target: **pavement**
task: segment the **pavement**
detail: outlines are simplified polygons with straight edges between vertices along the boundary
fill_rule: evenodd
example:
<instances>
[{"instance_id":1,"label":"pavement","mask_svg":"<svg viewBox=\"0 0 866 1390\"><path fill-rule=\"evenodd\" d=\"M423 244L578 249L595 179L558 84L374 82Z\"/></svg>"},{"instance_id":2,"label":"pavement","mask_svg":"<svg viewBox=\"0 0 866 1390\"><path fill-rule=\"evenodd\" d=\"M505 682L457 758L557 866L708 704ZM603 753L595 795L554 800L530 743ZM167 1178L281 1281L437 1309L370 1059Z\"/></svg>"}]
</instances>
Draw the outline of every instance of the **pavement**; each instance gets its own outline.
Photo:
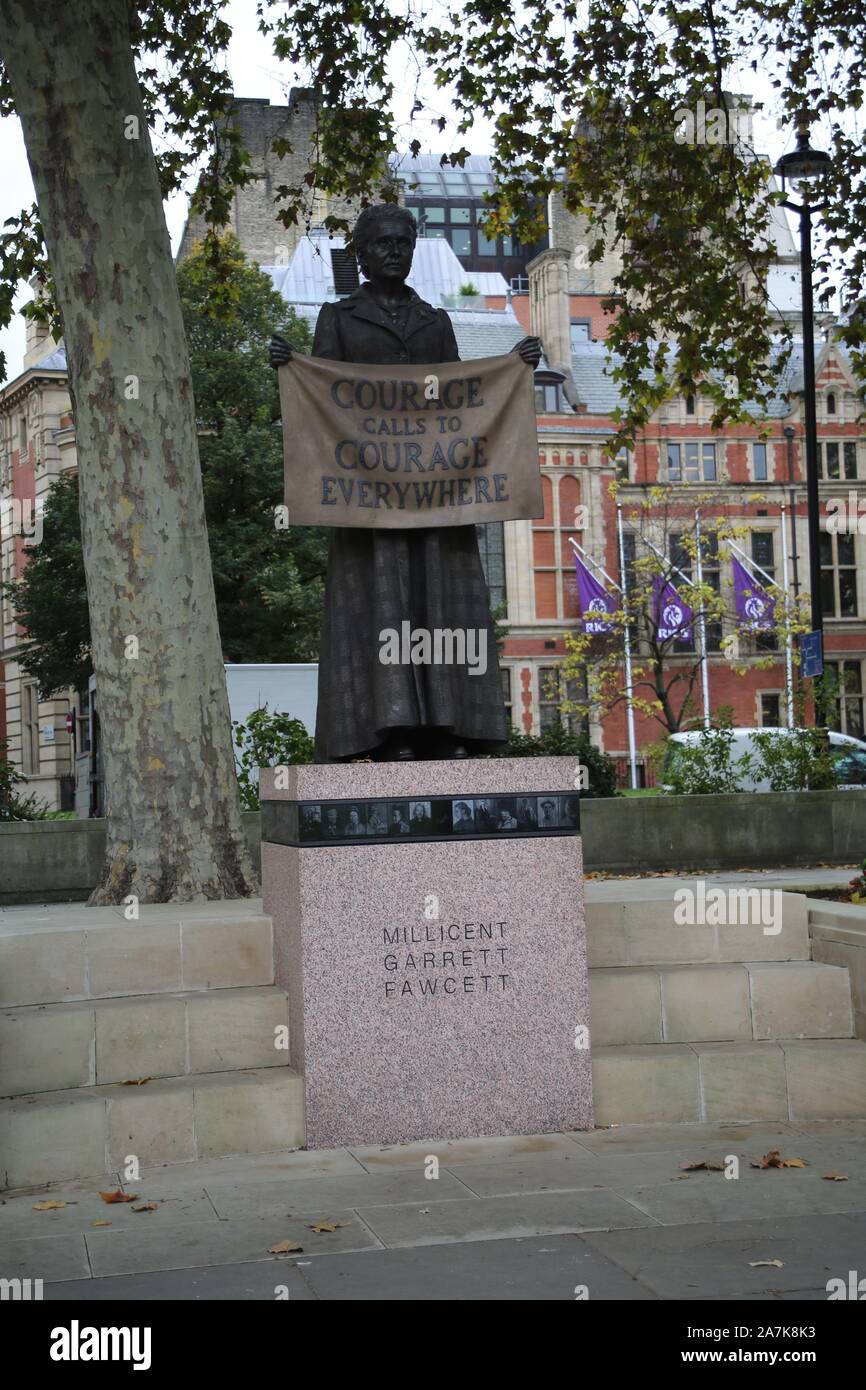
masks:
<instances>
[{"instance_id":1,"label":"pavement","mask_svg":"<svg viewBox=\"0 0 866 1390\"><path fill-rule=\"evenodd\" d=\"M586 1132L404 1144L225 1158L145 1169L134 1183L103 1175L5 1194L0 1205L0 1276L43 1279L46 1300L354 1300L449 1301L568 1300L827 1300L827 1281L862 1269L866 1220L866 1120L797 1124L624 1126ZM773 1150L805 1167L752 1167ZM107 1204L99 1194L114 1189L137 1200ZM708 1161L728 1165L725 1169L683 1169L683 1164Z\"/></svg>"}]
</instances>

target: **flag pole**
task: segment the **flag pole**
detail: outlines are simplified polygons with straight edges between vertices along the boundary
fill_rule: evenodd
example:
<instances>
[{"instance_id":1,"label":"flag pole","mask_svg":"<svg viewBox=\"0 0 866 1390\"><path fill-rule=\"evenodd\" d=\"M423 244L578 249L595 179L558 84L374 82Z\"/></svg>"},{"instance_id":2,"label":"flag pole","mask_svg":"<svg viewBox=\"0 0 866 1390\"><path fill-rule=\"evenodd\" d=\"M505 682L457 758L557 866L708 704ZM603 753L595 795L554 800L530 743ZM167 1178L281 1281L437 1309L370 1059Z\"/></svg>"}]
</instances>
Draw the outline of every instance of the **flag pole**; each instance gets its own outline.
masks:
<instances>
[{"instance_id":1,"label":"flag pole","mask_svg":"<svg viewBox=\"0 0 866 1390\"><path fill-rule=\"evenodd\" d=\"M781 528L784 590L784 603L786 627L785 649L787 712L788 726L791 730L795 727L794 718L793 683L792 639L788 608L788 556L786 530L786 507L784 502L781 502Z\"/></svg>"},{"instance_id":2,"label":"flag pole","mask_svg":"<svg viewBox=\"0 0 866 1390\"><path fill-rule=\"evenodd\" d=\"M625 563L621 504L617 503L617 524L619 557L621 577L621 587L624 615L624 641L627 711L627 721L630 763L631 789L636 790L638 785L633 697L633 686L627 604L627 579Z\"/></svg>"},{"instance_id":3,"label":"flag pole","mask_svg":"<svg viewBox=\"0 0 866 1390\"><path fill-rule=\"evenodd\" d=\"M708 660L706 634L705 605L702 593L698 617L702 678L703 710L703 723L705 729L709 729L711 725L710 705L708 675ZM700 519L699 512L696 508L695 513L696 558L696 576L699 589L702 585L702 565Z\"/></svg>"},{"instance_id":4,"label":"flag pole","mask_svg":"<svg viewBox=\"0 0 866 1390\"><path fill-rule=\"evenodd\" d=\"M585 562L600 573L607 583L622 593L621 586L607 574L603 567L593 560L591 556L573 538L569 537L569 542L575 550Z\"/></svg>"}]
</instances>

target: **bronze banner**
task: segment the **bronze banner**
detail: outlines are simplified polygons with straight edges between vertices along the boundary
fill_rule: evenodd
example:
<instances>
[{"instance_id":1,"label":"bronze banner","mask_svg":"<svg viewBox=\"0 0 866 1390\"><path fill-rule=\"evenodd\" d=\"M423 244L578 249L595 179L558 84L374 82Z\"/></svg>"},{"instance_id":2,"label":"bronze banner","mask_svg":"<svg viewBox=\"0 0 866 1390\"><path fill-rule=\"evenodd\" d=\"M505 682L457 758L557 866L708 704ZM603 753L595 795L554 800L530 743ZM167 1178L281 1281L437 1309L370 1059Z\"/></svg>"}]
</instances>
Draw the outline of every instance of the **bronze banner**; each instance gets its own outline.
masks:
<instances>
[{"instance_id":1,"label":"bronze banner","mask_svg":"<svg viewBox=\"0 0 866 1390\"><path fill-rule=\"evenodd\" d=\"M321 358L296 356L279 370L284 445L285 491L289 525L380 528L440 527L539 517L543 515L532 372L514 352L499 357L433 365L393 366L341 363Z\"/></svg>"}]
</instances>

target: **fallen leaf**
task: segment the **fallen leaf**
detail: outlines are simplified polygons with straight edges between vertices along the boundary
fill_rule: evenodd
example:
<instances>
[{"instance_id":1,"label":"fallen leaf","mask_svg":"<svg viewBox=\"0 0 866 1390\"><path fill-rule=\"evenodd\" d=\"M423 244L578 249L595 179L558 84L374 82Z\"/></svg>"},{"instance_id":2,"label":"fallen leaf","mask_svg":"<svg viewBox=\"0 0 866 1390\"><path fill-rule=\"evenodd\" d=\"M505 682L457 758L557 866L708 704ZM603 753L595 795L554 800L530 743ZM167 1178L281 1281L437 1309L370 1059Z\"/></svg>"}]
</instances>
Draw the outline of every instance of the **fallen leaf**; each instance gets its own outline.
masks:
<instances>
[{"instance_id":1,"label":"fallen leaf","mask_svg":"<svg viewBox=\"0 0 866 1390\"><path fill-rule=\"evenodd\" d=\"M679 1164L681 1169L687 1171L703 1170L718 1171L724 1171L726 1167L725 1161L713 1160L705 1160L693 1162L690 1161Z\"/></svg>"},{"instance_id":2,"label":"fallen leaf","mask_svg":"<svg viewBox=\"0 0 866 1390\"><path fill-rule=\"evenodd\" d=\"M782 1160L780 1166L783 1168L805 1168L808 1164L800 1158L796 1157L795 1158Z\"/></svg>"},{"instance_id":3,"label":"fallen leaf","mask_svg":"<svg viewBox=\"0 0 866 1390\"><path fill-rule=\"evenodd\" d=\"M781 1161L779 1149L773 1149L763 1156L759 1162L752 1162L751 1166L755 1168L763 1169L780 1166Z\"/></svg>"},{"instance_id":4,"label":"fallen leaf","mask_svg":"<svg viewBox=\"0 0 866 1390\"><path fill-rule=\"evenodd\" d=\"M48 1200L43 1202L38 1203L33 1206L33 1210L44 1211L64 1208L68 1204L62 1200Z\"/></svg>"},{"instance_id":5,"label":"fallen leaf","mask_svg":"<svg viewBox=\"0 0 866 1390\"><path fill-rule=\"evenodd\" d=\"M832 1172L822 1175L824 1180L837 1181L848 1181L848 1175L844 1175Z\"/></svg>"},{"instance_id":6,"label":"fallen leaf","mask_svg":"<svg viewBox=\"0 0 866 1390\"><path fill-rule=\"evenodd\" d=\"M345 1222L322 1221L310 1225L309 1229L316 1233L334 1232L340 1227L348 1226L351 1223Z\"/></svg>"},{"instance_id":7,"label":"fallen leaf","mask_svg":"<svg viewBox=\"0 0 866 1390\"><path fill-rule=\"evenodd\" d=\"M302 1252L303 1248L300 1244L287 1240L278 1243L274 1246L269 1248L267 1253L279 1255L295 1252Z\"/></svg>"},{"instance_id":8,"label":"fallen leaf","mask_svg":"<svg viewBox=\"0 0 866 1390\"><path fill-rule=\"evenodd\" d=\"M750 1267L760 1267L765 1266L779 1268L783 1268L783 1263L780 1259L772 1259L749 1262Z\"/></svg>"},{"instance_id":9,"label":"fallen leaf","mask_svg":"<svg viewBox=\"0 0 866 1390\"><path fill-rule=\"evenodd\" d=\"M147 1077L142 1078L125 1080L121 1084L129 1086L140 1086L148 1083L151 1078Z\"/></svg>"},{"instance_id":10,"label":"fallen leaf","mask_svg":"<svg viewBox=\"0 0 866 1390\"><path fill-rule=\"evenodd\" d=\"M91 1227L104 1227L109 1226L113 1223L109 1220L105 1219L99 1219L91 1222Z\"/></svg>"},{"instance_id":11,"label":"fallen leaf","mask_svg":"<svg viewBox=\"0 0 866 1390\"><path fill-rule=\"evenodd\" d=\"M142 1203L131 1208L135 1212L147 1212L157 1210L158 1204L156 1203Z\"/></svg>"},{"instance_id":12,"label":"fallen leaf","mask_svg":"<svg viewBox=\"0 0 866 1390\"><path fill-rule=\"evenodd\" d=\"M104 1192L100 1191L99 1194L103 1201L110 1204L119 1203L130 1203L138 1200L138 1194L125 1194L119 1189L109 1192Z\"/></svg>"}]
</instances>

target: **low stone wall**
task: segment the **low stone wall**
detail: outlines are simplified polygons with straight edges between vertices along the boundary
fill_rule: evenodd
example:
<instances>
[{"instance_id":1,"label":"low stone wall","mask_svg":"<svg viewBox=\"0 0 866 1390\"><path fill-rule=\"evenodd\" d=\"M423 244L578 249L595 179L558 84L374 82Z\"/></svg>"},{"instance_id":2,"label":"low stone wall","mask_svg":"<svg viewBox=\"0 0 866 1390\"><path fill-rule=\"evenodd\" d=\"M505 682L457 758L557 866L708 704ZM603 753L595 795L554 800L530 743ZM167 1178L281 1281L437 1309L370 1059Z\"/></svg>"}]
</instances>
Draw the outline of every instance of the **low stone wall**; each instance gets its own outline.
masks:
<instances>
[{"instance_id":1,"label":"low stone wall","mask_svg":"<svg viewBox=\"0 0 866 1390\"><path fill-rule=\"evenodd\" d=\"M105 852L106 820L94 818L85 820L14 822L0 825L0 906L16 904L82 901L88 897L98 878ZM260 813L252 812L243 815L244 826L257 871L261 863Z\"/></svg>"},{"instance_id":2,"label":"low stone wall","mask_svg":"<svg viewBox=\"0 0 866 1390\"><path fill-rule=\"evenodd\" d=\"M585 870L651 874L671 869L693 871L802 865L859 863L866 854L866 793L830 791L673 797L664 796L584 800L580 809ZM105 821L26 822L0 825L0 904L84 900L95 884L104 853ZM260 863L260 815L254 812L244 814L244 825L257 868Z\"/></svg>"}]
</instances>

